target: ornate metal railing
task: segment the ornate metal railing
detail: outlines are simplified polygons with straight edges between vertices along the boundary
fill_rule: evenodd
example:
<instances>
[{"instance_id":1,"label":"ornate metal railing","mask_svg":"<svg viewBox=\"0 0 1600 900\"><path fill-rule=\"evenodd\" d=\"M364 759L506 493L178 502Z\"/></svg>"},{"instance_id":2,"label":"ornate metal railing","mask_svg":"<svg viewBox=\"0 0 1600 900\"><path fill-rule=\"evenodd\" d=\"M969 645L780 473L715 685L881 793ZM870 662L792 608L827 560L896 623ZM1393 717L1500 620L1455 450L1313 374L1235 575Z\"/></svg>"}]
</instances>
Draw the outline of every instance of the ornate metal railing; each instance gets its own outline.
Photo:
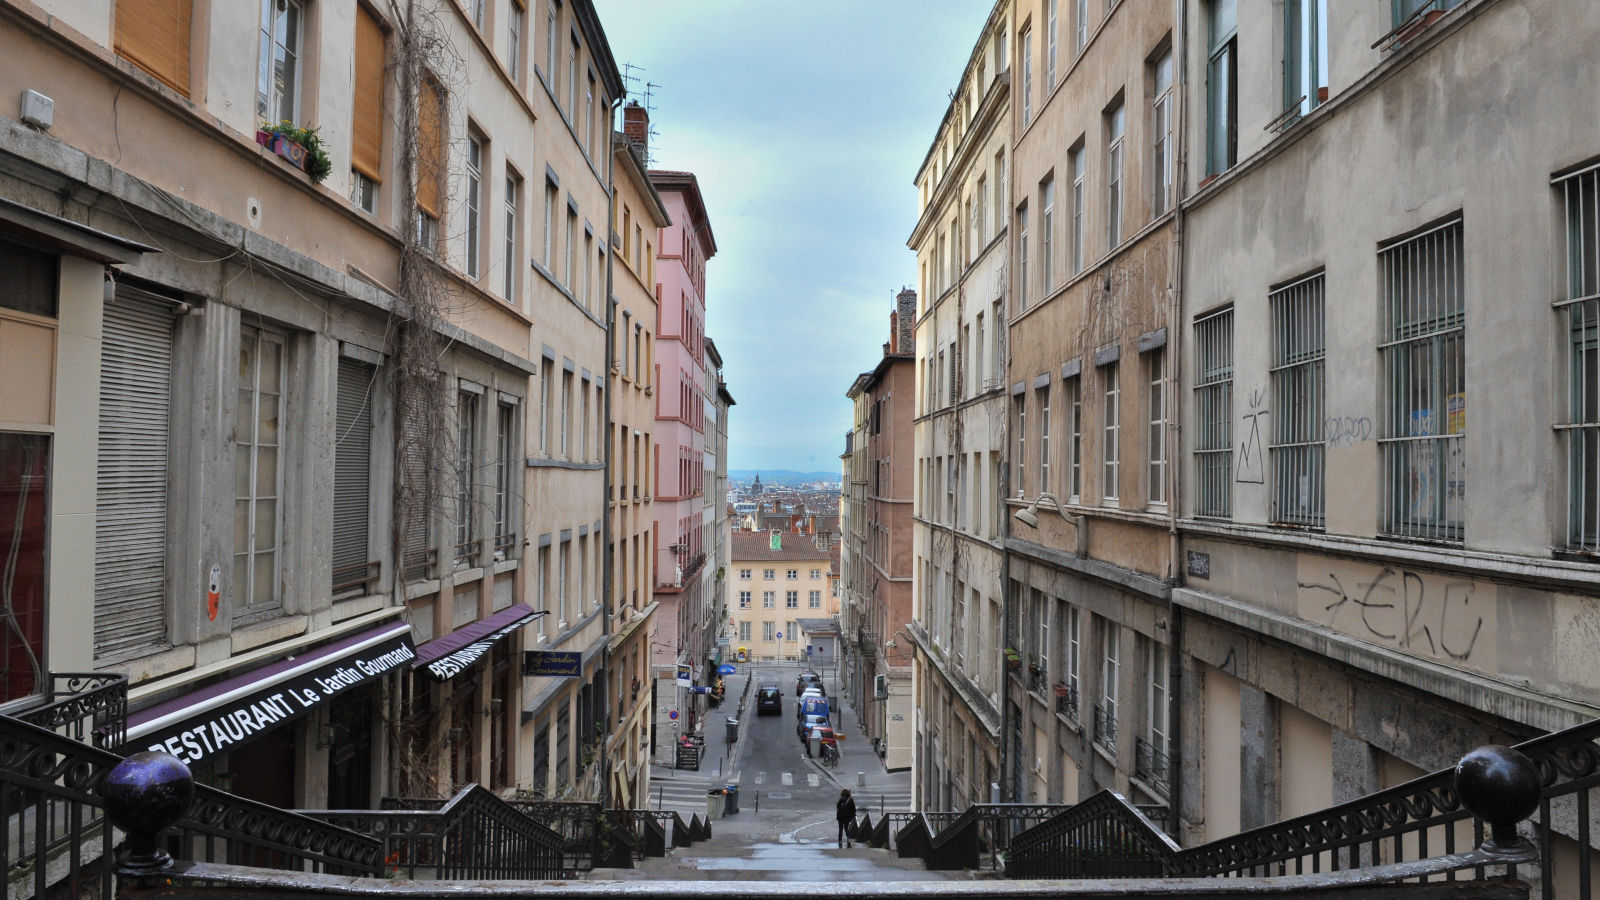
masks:
<instances>
[{"instance_id":1,"label":"ornate metal railing","mask_svg":"<svg viewBox=\"0 0 1600 900\"><path fill-rule=\"evenodd\" d=\"M384 875L433 879L551 879L565 876L562 839L551 830L527 817L487 789L473 783L436 807L432 801L400 800L384 804L392 808L371 811L361 810L307 811L306 815L382 841Z\"/></svg>"},{"instance_id":2,"label":"ornate metal railing","mask_svg":"<svg viewBox=\"0 0 1600 900\"><path fill-rule=\"evenodd\" d=\"M967 869L996 868L998 860L1008 849L1012 837L1071 808L1064 804L1001 803L997 804L975 804L960 812L889 813L879 822L887 837L892 835L899 856L922 858L929 869L945 871ZM878 846L870 837L875 830L867 817L855 831L873 846Z\"/></svg>"},{"instance_id":3,"label":"ornate metal railing","mask_svg":"<svg viewBox=\"0 0 1600 900\"><path fill-rule=\"evenodd\" d=\"M1008 878L1109 878L1158 877L1170 873L1179 847L1118 793L1103 791L1013 838L1006 866Z\"/></svg>"},{"instance_id":4,"label":"ornate metal railing","mask_svg":"<svg viewBox=\"0 0 1600 900\"><path fill-rule=\"evenodd\" d=\"M1094 708L1094 727L1093 740L1114 756L1116 755L1118 722L1115 716L1097 704Z\"/></svg>"},{"instance_id":5,"label":"ornate metal railing","mask_svg":"<svg viewBox=\"0 0 1600 900\"><path fill-rule=\"evenodd\" d=\"M560 837L569 871L589 871L596 867L631 868L634 860L635 848L633 825L615 817L597 802L523 799L512 799L505 802L520 813L550 829Z\"/></svg>"},{"instance_id":6,"label":"ornate metal railing","mask_svg":"<svg viewBox=\"0 0 1600 900\"><path fill-rule=\"evenodd\" d=\"M1135 752L1135 775L1151 787L1159 791L1162 796L1168 795L1169 761L1165 753L1140 736L1136 739Z\"/></svg>"},{"instance_id":7,"label":"ornate metal railing","mask_svg":"<svg viewBox=\"0 0 1600 900\"><path fill-rule=\"evenodd\" d=\"M1079 718L1079 693L1077 687L1058 684L1056 688L1056 712L1075 721Z\"/></svg>"},{"instance_id":8,"label":"ornate metal railing","mask_svg":"<svg viewBox=\"0 0 1600 900\"><path fill-rule=\"evenodd\" d=\"M14 717L0 716L0 823L0 855L13 898L59 895L112 897L112 868L105 863L120 841L108 827L99 793L101 782L123 757ZM198 784L187 812L167 834L167 849L176 859L349 875L380 875L381 845L373 839L297 814L250 801Z\"/></svg>"},{"instance_id":9,"label":"ornate metal railing","mask_svg":"<svg viewBox=\"0 0 1600 900\"><path fill-rule=\"evenodd\" d=\"M15 713L17 719L61 734L81 742L91 737L95 746L111 749L120 748L125 741L128 679L125 675L101 673L50 673L48 692L44 696L40 705Z\"/></svg>"}]
</instances>

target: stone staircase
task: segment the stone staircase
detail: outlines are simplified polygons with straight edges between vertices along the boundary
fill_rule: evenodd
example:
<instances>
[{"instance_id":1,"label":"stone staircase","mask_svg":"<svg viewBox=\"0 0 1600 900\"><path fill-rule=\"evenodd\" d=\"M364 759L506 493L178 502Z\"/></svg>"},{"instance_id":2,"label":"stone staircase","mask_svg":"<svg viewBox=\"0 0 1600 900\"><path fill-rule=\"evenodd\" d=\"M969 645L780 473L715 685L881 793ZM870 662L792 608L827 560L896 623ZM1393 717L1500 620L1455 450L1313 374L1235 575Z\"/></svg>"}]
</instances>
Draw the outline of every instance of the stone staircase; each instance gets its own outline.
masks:
<instances>
[{"instance_id":1,"label":"stone staircase","mask_svg":"<svg viewBox=\"0 0 1600 900\"><path fill-rule=\"evenodd\" d=\"M692 847L670 850L665 857L645 859L634 869L595 869L588 878L593 881L656 881L874 882L943 881L961 874L928 872L920 859L900 859L893 851L868 848L859 842L852 848L839 848L835 842L822 840L806 841L753 842L737 836L719 837Z\"/></svg>"}]
</instances>

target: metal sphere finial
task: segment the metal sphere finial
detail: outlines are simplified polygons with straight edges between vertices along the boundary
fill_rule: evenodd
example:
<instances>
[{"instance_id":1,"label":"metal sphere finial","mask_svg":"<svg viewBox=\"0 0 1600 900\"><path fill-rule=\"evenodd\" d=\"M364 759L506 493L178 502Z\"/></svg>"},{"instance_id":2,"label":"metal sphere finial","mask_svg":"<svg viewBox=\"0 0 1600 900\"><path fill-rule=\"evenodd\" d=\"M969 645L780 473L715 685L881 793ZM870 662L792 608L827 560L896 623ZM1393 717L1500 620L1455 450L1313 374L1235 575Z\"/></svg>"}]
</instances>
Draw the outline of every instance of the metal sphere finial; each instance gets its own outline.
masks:
<instances>
[{"instance_id":1,"label":"metal sphere finial","mask_svg":"<svg viewBox=\"0 0 1600 900\"><path fill-rule=\"evenodd\" d=\"M1454 775L1454 785L1464 807L1491 825L1491 836L1481 848L1488 852L1506 853L1525 849L1527 841L1518 834L1517 825L1537 810L1540 799L1540 781L1537 769L1529 758L1515 749L1499 745L1490 745L1471 751L1458 762Z\"/></svg>"},{"instance_id":2,"label":"metal sphere finial","mask_svg":"<svg viewBox=\"0 0 1600 900\"><path fill-rule=\"evenodd\" d=\"M111 822L128 834L129 855L117 869L120 874L138 876L160 871L171 863L170 856L159 846L161 833L177 822L188 808L194 795L193 777L187 766L175 757L163 752L143 751L132 755L117 764L105 777L99 790Z\"/></svg>"}]
</instances>

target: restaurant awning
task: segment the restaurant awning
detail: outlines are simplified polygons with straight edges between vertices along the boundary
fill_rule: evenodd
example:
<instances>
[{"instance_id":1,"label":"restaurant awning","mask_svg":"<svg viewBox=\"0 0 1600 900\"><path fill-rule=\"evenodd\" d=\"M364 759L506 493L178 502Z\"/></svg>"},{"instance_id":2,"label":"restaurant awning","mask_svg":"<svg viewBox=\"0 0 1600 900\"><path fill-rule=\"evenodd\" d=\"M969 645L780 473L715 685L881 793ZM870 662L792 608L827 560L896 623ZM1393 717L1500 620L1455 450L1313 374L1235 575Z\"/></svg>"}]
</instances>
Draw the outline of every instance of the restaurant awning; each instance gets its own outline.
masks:
<instances>
[{"instance_id":1,"label":"restaurant awning","mask_svg":"<svg viewBox=\"0 0 1600 900\"><path fill-rule=\"evenodd\" d=\"M129 715L127 747L164 751L191 765L215 754L234 751L263 734L303 716L316 708L411 661L417 656L409 638L410 624L393 621L237 676Z\"/></svg>"},{"instance_id":2,"label":"restaurant awning","mask_svg":"<svg viewBox=\"0 0 1600 900\"><path fill-rule=\"evenodd\" d=\"M492 649L494 645L541 614L525 604L516 604L449 634L428 642L417 648L417 655L412 668L423 669L436 681L446 681L468 668Z\"/></svg>"}]
</instances>

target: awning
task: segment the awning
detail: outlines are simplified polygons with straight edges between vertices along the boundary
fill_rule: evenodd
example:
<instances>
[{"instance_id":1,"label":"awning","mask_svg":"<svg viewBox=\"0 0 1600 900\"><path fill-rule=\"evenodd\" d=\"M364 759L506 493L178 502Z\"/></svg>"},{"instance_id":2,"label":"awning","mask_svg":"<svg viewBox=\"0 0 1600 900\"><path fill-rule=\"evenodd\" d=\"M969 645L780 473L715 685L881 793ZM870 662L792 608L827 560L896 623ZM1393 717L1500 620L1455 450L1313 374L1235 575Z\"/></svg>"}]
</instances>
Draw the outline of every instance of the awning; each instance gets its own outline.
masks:
<instances>
[{"instance_id":1,"label":"awning","mask_svg":"<svg viewBox=\"0 0 1600 900\"><path fill-rule=\"evenodd\" d=\"M234 751L265 733L301 717L316 708L415 659L416 653L409 638L410 626L406 622L394 621L226 680L129 715L127 746L168 752L191 765L218 753Z\"/></svg>"},{"instance_id":2,"label":"awning","mask_svg":"<svg viewBox=\"0 0 1600 900\"><path fill-rule=\"evenodd\" d=\"M435 680L443 683L466 669L491 650L494 645L540 615L527 604L516 604L449 634L428 642L417 648L417 654L412 668L424 669Z\"/></svg>"}]
</instances>

